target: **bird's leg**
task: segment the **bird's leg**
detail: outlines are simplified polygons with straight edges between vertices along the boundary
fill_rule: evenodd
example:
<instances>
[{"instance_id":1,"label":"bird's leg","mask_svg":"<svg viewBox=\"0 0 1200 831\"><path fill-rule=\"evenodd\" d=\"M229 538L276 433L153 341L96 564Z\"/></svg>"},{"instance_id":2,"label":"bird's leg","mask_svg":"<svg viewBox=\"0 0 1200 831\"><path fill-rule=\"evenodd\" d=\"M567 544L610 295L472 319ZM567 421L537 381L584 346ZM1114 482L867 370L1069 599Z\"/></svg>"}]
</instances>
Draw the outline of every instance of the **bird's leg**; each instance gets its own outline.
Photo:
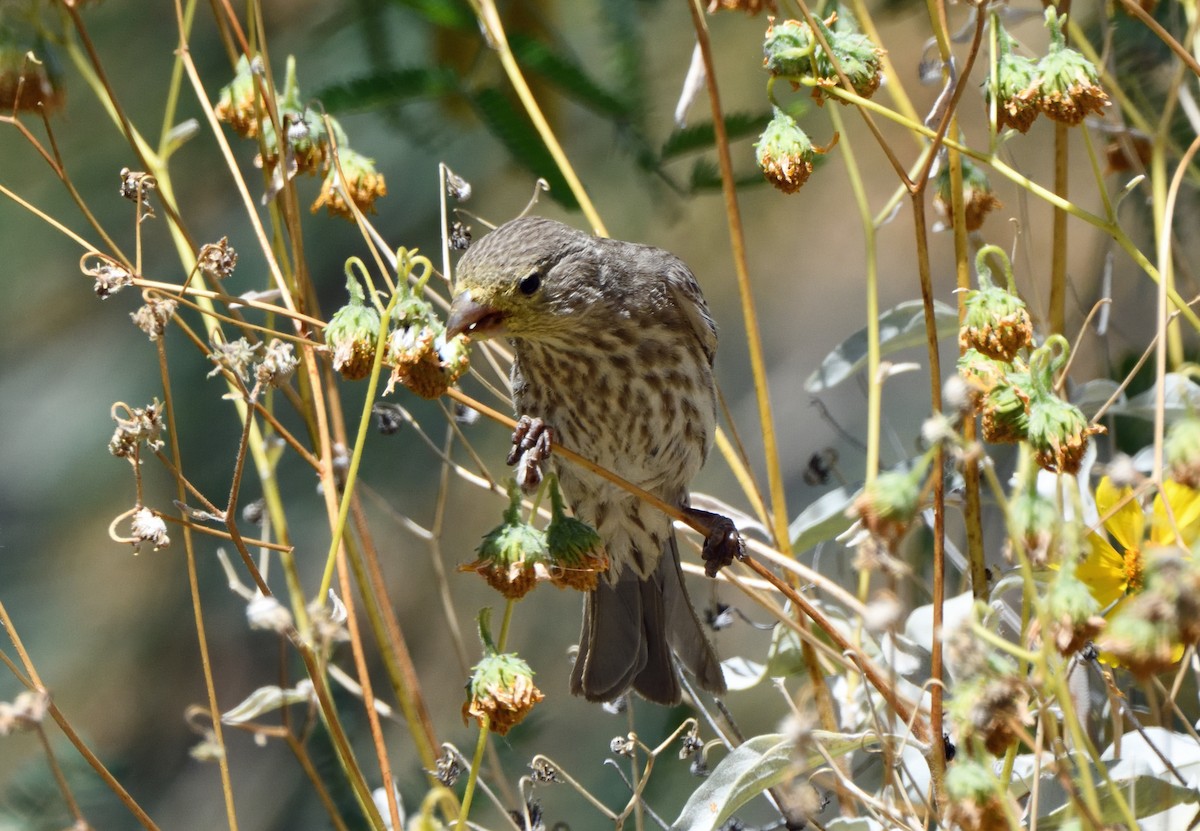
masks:
<instances>
[{"instance_id":1,"label":"bird's leg","mask_svg":"<svg viewBox=\"0 0 1200 831\"><path fill-rule=\"evenodd\" d=\"M705 574L714 579L721 568L744 556L744 541L731 519L722 515L686 506L682 508L686 515L697 522L703 529L705 536L702 548L702 557L705 562Z\"/></svg>"},{"instance_id":2,"label":"bird's leg","mask_svg":"<svg viewBox=\"0 0 1200 831\"><path fill-rule=\"evenodd\" d=\"M519 486L527 493L536 490L543 478L543 466L551 453L553 441L553 429L540 418L520 416L512 436L512 446L506 460L507 465L516 465L516 479Z\"/></svg>"}]
</instances>

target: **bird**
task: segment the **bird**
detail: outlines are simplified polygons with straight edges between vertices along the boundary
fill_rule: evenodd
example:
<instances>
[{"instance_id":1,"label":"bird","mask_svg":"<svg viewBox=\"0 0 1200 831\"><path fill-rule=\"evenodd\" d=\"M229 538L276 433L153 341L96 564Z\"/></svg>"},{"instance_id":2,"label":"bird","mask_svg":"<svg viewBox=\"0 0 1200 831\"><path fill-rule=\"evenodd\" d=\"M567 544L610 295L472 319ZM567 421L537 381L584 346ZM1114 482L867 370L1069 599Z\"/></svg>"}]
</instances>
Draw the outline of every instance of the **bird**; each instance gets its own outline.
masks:
<instances>
[{"instance_id":1,"label":"bird","mask_svg":"<svg viewBox=\"0 0 1200 831\"><path fill-rule=\"evenodd\" d=\"M717 329L694 275L681 259L660 248L589 235L555 220L528 215L502 224L471 246L458 263L446 337L467 333L472 339L506 338L512 347L511 389L518 422L508 463L520 463L518 479L537 477L551 446L559 443L689 514L706 530L704 553L709 577L741 553L741 539L729 518L688 507L688 484L704 463L716 430L716 390L712 366L717 345ZM727 692L722 667L685 588L672 521L664 512L594 473L548 454L563 495L576 517L596 528L612 565L586 597L579 647L570 682L571 692L592 701L613 702L632 690L649 701L672 706L682 700L676 661L707 691L719 697Z\"/></svg>"}]
</instances>

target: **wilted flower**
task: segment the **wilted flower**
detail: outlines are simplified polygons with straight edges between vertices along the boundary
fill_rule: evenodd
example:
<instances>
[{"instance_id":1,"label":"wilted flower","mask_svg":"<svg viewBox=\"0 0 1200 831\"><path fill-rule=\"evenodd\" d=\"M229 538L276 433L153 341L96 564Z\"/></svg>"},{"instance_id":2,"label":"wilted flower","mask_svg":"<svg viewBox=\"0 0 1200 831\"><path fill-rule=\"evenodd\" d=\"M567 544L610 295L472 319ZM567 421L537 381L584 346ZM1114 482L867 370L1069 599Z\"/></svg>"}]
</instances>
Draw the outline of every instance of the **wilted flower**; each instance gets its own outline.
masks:
<instances>
[{"instance_id":1,"label":"wilted flower","mask_svg":"<svg viewBox=\"0 0 1200 831\"><path fill-rule=\"evenodd\" d=\"M475 667L467 687L468 697L462 708L464 723L472 716L479 724L500 735L506 735L511 728L521 722L536 703L545 697L532 681L533 672L527 663L513 653L500 653L493 643L486 626L491 609L483 609L480 614L479 623L480 635L484 650L484 657Z\"/></svg>"},{"instance_id":2,"label":"wilted flower","mask_svg":"<svg viewBox=\"0 0 1200 831\"><path fill-rule=\"evenodd\" d=\"M379 335L380 317L374 306L365 304L365 294L357 280L350 276L347 280L347 288L350 298L347 304L335 312L325 330L325 341L333 351L333 366L346 380L361 380L369 375L373 366L376 343Z\"/></svg>"},{"instance_id":3,"label":"wilted flower","mask_svg":"<svg viewBox=\"0 0 1200 831\"><path fill-rule=\"evenodd\" d=\"M262 361L255 368L256 381L267 386L276 387L284 386L299 364L299 360L294 354L294 348L292 343L273 337L268 344Z\"/></svg>"},{"instance_id":4,"label":"wilted flower","mask_svg":"<svg viewBox=\"0 0 1200 831\"><path fill-rule=\"evenodd\" d=\"M1071 125L1079 125L1089 113L1101 114L1108 103L1108 97L1100 85L1096 69L1081 53L1066 46L1065 38L1062 31L1065 15L1060 18L1053 7L1048 7L1045 12L1046 24L1050 32L1050 45L1048 53L1036 65L1038 97L1038 105L1051 119Z\"/></svg>"},{"instance_id":5,"label":"wilted flower","mask_svg":"<svg viewBox=\"0 0 1200 831\"><path fill-rule=\"evenodd\" d=\"M1021 350L1031 345L1033 336L1031 320L1024 301L1013 293L992 283L990 270L986 265L986 255L1000 251L994 246L986 246L977 257L978 289L967 291L964 299L965 315L959 334L959 343L962 350L975 349L987 356L1003 362L1012 362Z\"/></svg>"},{"instance_id":6,"label":"wilted flower","mask_svg":"<svg viewBox=\"0 0 1200 831\"><path fill-rule=\"evenodd\" d=\"M882 50L873 43L868 36L845 25L839 25L832 29L818 19L817 25L829 46L829 53L819 44L814 51L812 61L816 84L812 95L819 105L826 98L834 97L827 91L831 88L843 86L838 69L845 75L855 93L863 98L871 98L880 85L882 77ZM839 23L835 15L829 19L829 24ZM844 106L851 102L842 98L837 98Z\"/></svg>"},{"instance_id":7,"label":"wilted flower","mask_svg":"<svg viewBox=\"0 0 1200 831\"><path fill-rule=\"evenodd\" d=\"M170 541L166 531L166 524L164 520L148 508L142 507L134 512L131 522L131 540L135 554L140 552L140 546L145 543L150 543L156 551L168 546Z\"/></svg>"},{"instance_id":8,"label":"wilted flower","mask_svg":"<svg viewBox=\"0 0 1200 831\"><path fill-rule=\"evenodd\" d=\"M955 693L955 705L966 704L966 715L962 727L965 734L979 739L990 754L1001 755L1018 737L1018 732L1021 727L1032 722L1028 707L1028 691L1024 681L1013 675L1001 675L993 678L983 679Z\"/></svg>"},{"instance_id":9,"label":"wilted flower","mask_svg":"<svg viewBox=\"0 0 1200 831\"><path fill-rule=\"evenodd\" d=\"M236 251L229 243L227 237L223 237L216 243L209 243L202 246L197 257L197 265L204 274L212 279L223 280L231 275L237 263L238 256Z\"/></svg>"},{"instance_id":10,"label":"wilted flower","mask_svg":"<svg viewBox=\"0 0 1200 831\"><path fill-rule=\"evenodd\" d=\"M1079 408L1062 399L1053 392L1052 343L1056 342L1062 345L1061 357L1065 358L1066 341L1060 336L1054 336L1032 356L1030 362L1032 386L1028 401L1028 418L1027 439L1034 453L1037 463L1045 470L1073 475L1077 473L1085 455L1089 436L1106 431L1101 425L1090 425Z\"/></svg>"},{"instance_id":11,"label":"wilted flower","mask_svg":"<svg viewBox=\"0 0 1200 831\"><path fill-rule=\"evenodd\" d=\"M1131 599L1110 619L1107 630L1097 644L1102 652L1102 657L1123 666L1141 679L1169 669L1179 661L1182 655L1181 639L1173 605L1157 592L1148 592Z\"/></svg>"},{"instance_id":12,"label":"wilted flower","mask_svg":"<svg viewBox=\"0 0 1200 831\"><path fill-rule=\"evenodd\" d=\"M80 264L81 271L86 275L94 279L94 292L101 299L106 299L132 283L133 279L131 272L123 265L106 255L95 252L91 252L83 257Z\"/></svg>"},{"instance_id":13,"label":"wilted flower","mask_svg":"<svg viewBox=\"0 0 1200 831\"><path fill-rule=\"evenodd\" d=\"M775 107L775 114L755 146L757 162L765 177L778 189L786 193L794 193L800 189L812 173L815 150L811 141L790 115Z\"/></svg>"},{"instance_id":14,"label":"wilted flower","mask_svg":"<svg viewBox=\"0 0 1200 831\"><path fill-rule=\"evenodd\" d=\"M127 405L120 403L114 405L111 413L113 418L117 423L117 427L108 445L109 452L120 458L134 458L139 445L145 443L150 452L157 451L163 443L160 437L163 427L160 402L155 400L145 407L130 409ZM124 410L126 416L117 415L120 409Z\"/></svg>"},{"instance_id":15,"label":"wilted flower","mask_svg":"<svg viewBox=\"0 0 1200 831\"><path fill-rule=\"evenodd\" d=\"M549 484L552 509L552 518L546 530L548 557L547 565L551 582L560 587L568 587L583 591L592 591L597 587L599 575L609 569L610 562L599 534L595 529L576 518L567 515L556 477L552 477Z\"/></svg>"},{"instance_id":16,"label":"wilted flower","mask_svg":"<svg viewBox=\"0 0 1200 831\"><path fill-rule=\"evenodd\" d=\"M245 337L230 342L216 341L213 344L214 351L207 356L215 365L213 370L208 373L208 377L212 377L220 373L224 369L234 374L244 383L249 383L251 367L254 363L262 343L251 344Z\"/></svg>"},{"instance_id":17,"label":"wilted flower","mask_svg":"<svg viewBox=\"0 0 1200 831\"><path fill-rule=\"evenodd\" d=\"M129 315L135 325L145 333L151 341L156 341L164 335L167 324L175 314L178 304L176 300L155 296L148 296L145 303Z\"/></svg>"},{"instance_id":18,"label":"wilted flower","mask_svg":"<svg viewBox=\"0 0 1200 831\"><path fill-rule=\"evenodd\" d=\"M234 78L231 82L220 90L214 112L217 118L230 124L236 133L244 138L252 138L258 135L259 123L255 105L255 100L257 93L257 80L248 58L243 54L238 61ZM256 68L261 68L261 59L255 57Z\"/></svg>"},{"instance_id":19,"label":"wilted flower","mask_svg":"<svg viewBox=\"0 0 1200 831\"><path fill-rule=\"evenodd\" d=\"M345 198L346 194L362 213L375 213L375 199L386 195L387 191L384 176L376 170L374 160L361 155L343 144L337 153L341 168L345 175L344 183L339 173L337 164L330 164L328 172L323 182L320 194L310 208L315 213L325 206L329 213L353 220L354 215Z\"/></svg>"},{"instance_id":20,"label":"wilted flower","mask_svg":"<svg viewBox=\"0 0 1200 831\"><path fill-rule=\"evenodd\" d=\"M444 326L433 320L429 324L398 327L390 334L388 344L388 360L394 367L387 389L388 393L397 381L421 397L430 399L439 397L469 369L469 339L459 334L449 341L446 340Z\"/></svg>"},{"instance_id":21,"label":"wilted flower","mask_svg":"<svg viewBox=\"0 0 1200 831\"><path fill-rule=\"evenodd\" d=\"M545 533L521 519L521 495L514 482L508 482L509 505L503 514L503 522L486 535L477 550L478 559L471 563L460 565L458 570L478 572L495 589L510 599L520 599L535 586L537 580L536 565L545 564L548 553Z\"/></svg>"},{"instance_id":22,"label":"wilted flower","mask_svg":"<svg viewBox=\"0 0 1200 831\"><path fill-rule=\"evenodd\" d=\"M967 231L976 231L981 227L985 218L991 211L1003 206L995 195L985 173L979 166L964 157L961 161L964 213L964 224ZM951 188L952 184L949 165L944 165L939 172L937 178L937 205L949 222L953 223L954 214Z\"/></svg>"},{"instance_id":23,"label":"wilted flower","mask_svg":"<svg viewBox=\"0 0 1200 831\"><path fill-rule=\"evenodd\" d=\"M1002 25L997 25L997 40L998 46L995 85L997 105L997 131L1011 127L1023 133L1027 132L1039 113L1038 92L1035 86L1036 69L1033 60L1013 53L1014 41ZM989 100L992 92L989 87Z\"/></svg>"}]
</instances>

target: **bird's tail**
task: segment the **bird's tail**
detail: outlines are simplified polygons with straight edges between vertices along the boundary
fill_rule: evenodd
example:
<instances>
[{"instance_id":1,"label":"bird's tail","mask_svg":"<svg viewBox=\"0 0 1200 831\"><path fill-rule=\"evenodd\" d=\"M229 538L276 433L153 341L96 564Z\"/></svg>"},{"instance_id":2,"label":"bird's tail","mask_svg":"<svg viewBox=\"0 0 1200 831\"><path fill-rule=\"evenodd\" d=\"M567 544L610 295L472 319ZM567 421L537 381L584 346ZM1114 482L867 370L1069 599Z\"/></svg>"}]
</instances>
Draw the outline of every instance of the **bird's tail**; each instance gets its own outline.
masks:
<instances>
[{"instance_id":1,"label":"bird's tail","mask_svg":"<svg viewBox=\"0 0 1200 831\"><path fill-rule=\"evenodd\" d=\"M721 665L692 605L683 582L676 542L672 535L654 573L642 580L631 568L624 569L614 584L604 580L587 597L578 655L571 677L571 692L594 701L610 701L624 694L631 687L649 701L670 705L678 703L681 695L673 654L704 690L722 696L726 690Z\"/></svg>"}]
</instances>

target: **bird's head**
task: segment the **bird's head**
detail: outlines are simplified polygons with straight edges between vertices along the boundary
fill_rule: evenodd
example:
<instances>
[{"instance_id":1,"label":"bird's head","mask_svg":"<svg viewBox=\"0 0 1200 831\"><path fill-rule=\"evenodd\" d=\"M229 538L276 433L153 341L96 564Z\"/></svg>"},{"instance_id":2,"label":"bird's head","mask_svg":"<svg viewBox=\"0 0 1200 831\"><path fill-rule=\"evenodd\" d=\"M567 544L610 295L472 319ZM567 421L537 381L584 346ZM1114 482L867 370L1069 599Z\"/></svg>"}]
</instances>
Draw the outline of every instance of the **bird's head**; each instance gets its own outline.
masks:
<instances>
[{"instance_id":1,"label":"bird's head","mask_svg":"<svg viewBox=\"0 0 1200 831\"><path fill-rule=\"evenodd\" d=\"M460 261L456 275L456 291L447 325L447 338L463 332L476 338L505 337L516 339L548 340L565 337L579 326L599 295L594 279L597 272L594 238L555 221L535 216L512 220L489 233L469 249Z\"/></svg>"}]
</instances>

